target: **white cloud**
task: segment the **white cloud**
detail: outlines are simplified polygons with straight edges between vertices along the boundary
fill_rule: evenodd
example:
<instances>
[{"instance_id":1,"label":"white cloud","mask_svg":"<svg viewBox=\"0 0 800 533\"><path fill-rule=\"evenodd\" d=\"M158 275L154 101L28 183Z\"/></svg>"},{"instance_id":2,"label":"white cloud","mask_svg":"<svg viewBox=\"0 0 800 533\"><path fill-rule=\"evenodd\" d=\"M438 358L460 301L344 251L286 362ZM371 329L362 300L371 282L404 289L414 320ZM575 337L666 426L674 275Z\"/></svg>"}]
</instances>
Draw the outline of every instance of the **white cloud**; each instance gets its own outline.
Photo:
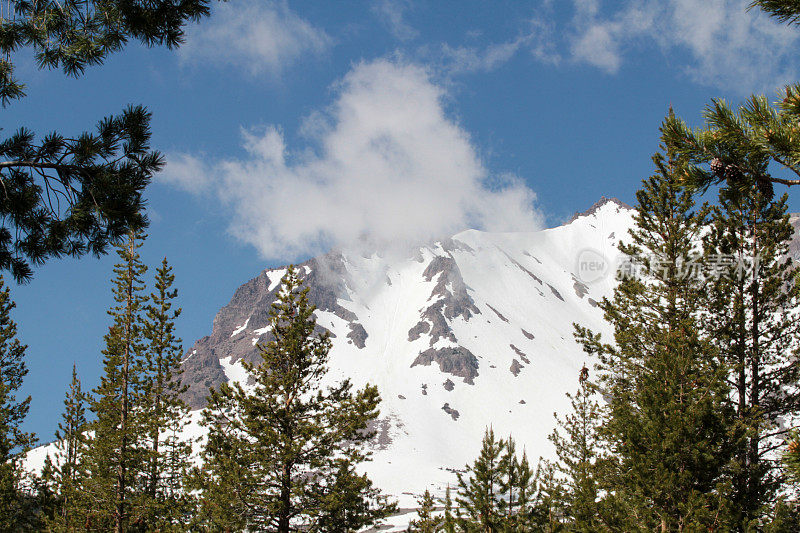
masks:
<instances>
[{"instance_id":1,"label":"white cloud","mask_svg":"<svg viewBox=\"0 0 800 533\"><path fill-rule=\"evenodd\" d=\"M463 46L457 47L451 47L445 43L442 47L442 52L447 70L451 73L456 74L466 72L486 72L491 71L510 60L517 52L523 44L523 37L509 42L491 44L484 48Z\"/></svg>"},{"instance_id":2,"label":"white cloud","mask_svg":"<svg viewBox=\"0 0 800 533\"><path fill-rule=\"evenodd\" d=\"M356 65L338 85L336 101L324 114L314 113L312 132L318 149L297 154L287 148L284 134L275 126L242 132L247 157L207 163L198 183L206 183L231 208L231 231L240 239L257 247L266 258L282 258L319 252L330 246L347 246L359 241L375 246L417 243L472 227L495 231L532 230L540 227L540 218L533 208L534 193L513 177L491 177L480 159L468 134L448 116L443 106L444 90L433 82L425 70L412 64L380 60ZM165 180L181 187L188 182L183 176L197 173L196 158L184 155L170 156Z\"/></svg>"},{"instance_id":3,"label":"white cloud","mask_svg":"<svg viewBox=\"0 0 800 533\"><path fill-rule=\"evenodd\" d=\"M208 23L193 26L187 33L187 42L178 49L181 59L190 63L211 63L219 65L235 65L254 75L266 74L278 77L284 68L295 62L303 55L321 55L331 46L331 39L321 28L317 28L290 10L285 0L281 1L240 0L235 2L220 2L213 13L213 19Z\"/></svg>"},{"instance_id":4,"label":"white cloud","mask_svg":"<svg viewBox=\"0 0 800 533\"><path fill-rule=\"evenodd\" d=\"M168 171L157 174L157 179L162 182L195 194L199 194L207 191L211 184L210 178L205 165L203 161L200 157L188 154L172 154L168 160Z\"/></svg>"},{"instance_id":5,"label":"white cloud","mask_svg":"<svg viewBox=\"0 0 800 533\"><path fill-rule=\"evenodd\" d=\"M645 42L655 43L668 58L682 52L688 54L689 62L685 67L686 73L695 81L702 84L731 88L741 93L771 89L795 77L798 69L796 46L799 35L796 29L781 25L758 10L747 11L748 0L629 0L611 12L604 16L600 0L573 0L575 11L570 47L573 59L593 65L610 73L617 73L626 55ZM619 6L619 2L605 2L606 6Z\"/></svg>"},{"instance_id":6,"label":"white cloud","mask_svg":"<svg viewBox=\"0 0 800 533\"><path fill-rule=\"evenodd\" d=\"M543 63L556 64L560 63L560 55L556 52L552 34L553 30L552 26L539 19L531 19L528 23L528 28L515 39L499 43L492 43L482 47L478 46L466 46L452 47L447 44L442 45L441 55L445 70L451 74L478 72L489 72L501 66L510 60L521 50L527 50L534 57Z\"/></svg>"},{"instance_id":7,"label":"white cloud","mask_svg":"<svg viewBox=\"0 0 800 533\"><path fill-rule=\"evenodd\" d=\"M405 12L410 8L410 2L407 0L377 0L373 5L372 10L396 38L402 41L407 41L415 38L419 35L418 31L407 23L404 19Z\"/></svg>"},{"instance_id":8,"label":"white cloud","mask_svg":"<svg viewBox=\"0 0 800 533\"><path fill-rule=\"evenodd\" d=\"M571 49L573 56L602 69L610 73L614 73L618 71L621 63L621 59L616 40L607 26L599 25L595 25L590 27L574 41Z\"/></svg>"}]
</instances>

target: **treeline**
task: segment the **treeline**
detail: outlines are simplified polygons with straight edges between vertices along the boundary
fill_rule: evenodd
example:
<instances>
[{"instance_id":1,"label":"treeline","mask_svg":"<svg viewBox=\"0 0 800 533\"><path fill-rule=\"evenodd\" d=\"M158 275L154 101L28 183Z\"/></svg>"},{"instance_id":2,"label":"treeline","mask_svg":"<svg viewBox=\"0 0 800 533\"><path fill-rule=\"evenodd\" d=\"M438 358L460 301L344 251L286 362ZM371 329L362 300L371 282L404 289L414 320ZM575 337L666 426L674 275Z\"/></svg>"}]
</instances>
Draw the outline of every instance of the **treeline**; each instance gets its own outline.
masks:
<instances>
[{"instance_id":1,"label":"treeline","mask_svg":"<svg viewBox=\"0 0 800 533\"><path fill-rule=\"evenodd\" d=\"M41 473L36 475L24 471L22 461L33 442L32 436L13 441L4 458L9 470L3 481L10 489L3 492L0 504L5 511L0 517L0 531L124 531L165 531L191 513L191 501L186 482L190 467L191 443L180 440L180 432L188 421L189 410L180 398L179 374L182 355L181 341L175 335L175 321L181 310L173 307L177 292L173 287L174 276L166 258L156 270L152 292L146 293L143 277L147 269L142 263L138 251L142 240L136 233L116 249L121 262L114 267L113 294L115 304L108 312L113 321L104 339L104 372L99 385L92 391L84 391L75 367L64 401L64 411L56 433L55 454L47 456ZM7 313L11 306L5 306L0 320L11 326L0 331L3 342L13 342L18 354L16 372L24 375L23 348L14 338L15 328ZM22 416L10 419L3 418L4 435L18 436ZM30 398L16 404L16 410L24 415L28 408ZM0 401L0 412L13 403ZM5 360L14 352L0 349ZM0 384L6 382L7 373L0 374ZM15 381L10 388L17 389L20 383ZM2 294L9 298L6 287Z\"/></svg>"}]
</instances>

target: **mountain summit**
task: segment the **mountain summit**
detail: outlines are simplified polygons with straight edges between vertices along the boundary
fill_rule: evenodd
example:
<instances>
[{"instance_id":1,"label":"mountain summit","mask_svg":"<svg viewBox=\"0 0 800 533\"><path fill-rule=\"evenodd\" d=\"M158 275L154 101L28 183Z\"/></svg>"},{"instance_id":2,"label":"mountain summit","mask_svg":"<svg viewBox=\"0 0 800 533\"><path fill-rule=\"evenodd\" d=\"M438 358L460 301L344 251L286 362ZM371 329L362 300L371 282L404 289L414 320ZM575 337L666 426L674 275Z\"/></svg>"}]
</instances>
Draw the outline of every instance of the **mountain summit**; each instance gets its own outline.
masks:
<instances>
[{"instance_id":1,"label":"mountain summit","mask_svg":"<svg viewBox=\"0 0 800 533\"><path fill-rule=\"evenodd\" d=\"M383 399L373 462L366 466L376 484L390 493L437 491L455 480L453 470L462 468L477 453L485 427L492 425L498 435L512 435L534 457L552 454L547 437L554 426L553 413L567 409L565 393L575 389L585 357L573 338L573 322L606 332L597 302L614 288L613 274L585 276L586 258L607 268L617 257L617 244L632 224L632 209L617 199L603 199L565 225L533 233L490 233L471 230L413 250L401 256L328 253L297 266L308 287L319 327L332 332L331 380L348 377L359 387L366 383L377 384ZM189 387L185 398L194 409L203 407L208 388L233 380L248 384L241 361L259 362L257 343L269 341L268 313L286 269L267 269L240 287L214 318L212 334L197 341L185 355L183 380Z\"/></svg>"}]
</instances>

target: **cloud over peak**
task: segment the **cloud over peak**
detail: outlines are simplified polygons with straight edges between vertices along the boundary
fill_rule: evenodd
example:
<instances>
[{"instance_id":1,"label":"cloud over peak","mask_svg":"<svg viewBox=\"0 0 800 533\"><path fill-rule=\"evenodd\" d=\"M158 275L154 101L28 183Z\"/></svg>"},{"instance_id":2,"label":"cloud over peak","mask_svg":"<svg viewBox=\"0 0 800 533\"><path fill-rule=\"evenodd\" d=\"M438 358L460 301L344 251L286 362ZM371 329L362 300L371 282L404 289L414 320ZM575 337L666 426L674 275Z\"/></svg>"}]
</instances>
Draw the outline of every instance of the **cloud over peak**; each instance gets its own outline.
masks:
<instances>
[{"instance_id":1,"label":"cloud over peak","mask_svg":"<svg viewBox=\"0 0 800 533\"><path fill-rule=\"evenodd\" d=\"M417 65L386 59L359 63L337 84L335 101L327 110L314 114L303 131L310 135L314 150L290 151L283 133L276 125L242 131L246 157L208 162L189 154L173 154L161 179L197 192L196 182L213 192L230 207L232 234L258 248L265 257L278 258L317 253L331 246L346 247L360 241L379 248L398 243L415 244L473 227L494 231L531 230L540 228L540 218L533 209L534 193L511 176L491 176L468 135L445 111L445 90L434 82L427 71ZM188 175L197 177L187 184Z\"/></svg>"}]
</instances>

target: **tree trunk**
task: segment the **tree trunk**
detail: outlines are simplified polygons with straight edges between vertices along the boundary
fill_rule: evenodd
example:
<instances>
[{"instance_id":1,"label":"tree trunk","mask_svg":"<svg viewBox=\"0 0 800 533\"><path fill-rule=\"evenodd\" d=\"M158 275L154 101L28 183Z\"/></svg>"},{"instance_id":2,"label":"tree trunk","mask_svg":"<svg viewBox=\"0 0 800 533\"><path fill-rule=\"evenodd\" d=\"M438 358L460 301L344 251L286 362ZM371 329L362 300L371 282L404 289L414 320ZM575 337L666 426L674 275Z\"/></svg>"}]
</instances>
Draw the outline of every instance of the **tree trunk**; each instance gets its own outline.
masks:
<instances>
[{"instance_id":1,"label":"tree trunk","mask_svg":"<svg viewBox=\"0 0 800 533\"><path fill-rule=\"evenodd\" d=\"M279 514L278 533L290 533L290 528L291 480L291 468L289 463L285 463L282 470L281 489L280 499L281 501L281 509Z\"/></svg>"},{"instance_id":2,"label":"tree trunk","mask_svg":"<svg viewBox=\"0 0 800 533\"><path fill-rule=\"evenodd\" d=\"M124 517L125 509L125 498L127 467L127 448L128 442L127 433L128 411L128 389L130 356L133 320L133 311L132 307L133 297L133 274L130 262L134 252L134 240L131 236L129 244L129 255L127 295L127 315L125 324L122 380L120 424L120 430L121 438L119 456L119 462L117 470L117 500L115 516L115 533L124 533L125 529Z\"/></svg>"}]
</instances>

